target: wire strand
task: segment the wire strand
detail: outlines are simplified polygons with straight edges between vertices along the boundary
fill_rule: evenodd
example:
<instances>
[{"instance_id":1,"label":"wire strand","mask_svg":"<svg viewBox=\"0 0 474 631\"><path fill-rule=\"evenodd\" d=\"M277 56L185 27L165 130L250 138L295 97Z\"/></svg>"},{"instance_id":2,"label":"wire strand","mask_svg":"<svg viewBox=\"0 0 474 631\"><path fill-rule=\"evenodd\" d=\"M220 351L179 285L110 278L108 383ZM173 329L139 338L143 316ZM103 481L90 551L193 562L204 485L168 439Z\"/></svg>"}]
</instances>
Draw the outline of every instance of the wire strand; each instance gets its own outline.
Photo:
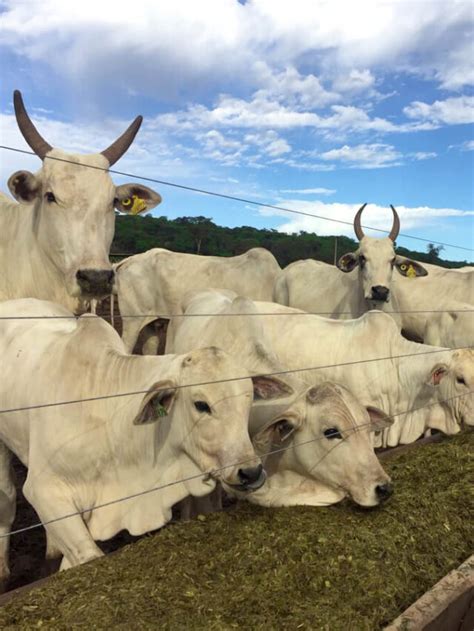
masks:
<instances>
[{"instance_id":1,"label":"wire strand","mask_svg":"<svg viewBox=\"0 0 474 631\"><path fill-rule=\"evenodd\" d=\"M269 377L325 369L369 363L379 361L387 361L395 359L446 352L453 352L459 350L469 350L473 347L468 346L424 351L402 355L398 355L367 359L340 363L293 369L284 370L267 373L262 373L254 376ZM147 394L149 389L91 397L59 402L47 403L21 407L5 409L0 410L0 414L3 414L62 406L108 399ZM184 384L179 384L169 387L158 388L153 392L169 391L170 389L177 390L190 387L194 387L225 383L250 379L250 375L249 375L203 382Z\"/></svg>"},{"instance_id":2,"label":"wire strand","mask_svg":"<svg viewBox=\"0 0 474 631\"><path fill-rule=\"evenodd\" d=\"M297 311L295 312L263 312L241 313L187 313L165 314L128 314L126 315L116 314L115 317L124 319L133 318L146 318L165 319L195 317L238 317L243 316L247 317L254 316L295 316L316 315L321 316L334 315L352 315L352 311L343 311L339 312L327 311L310 312L306 311ZM371 310L389 315L396 314L448 313L474 313L474 309L444 309L442 310L407 310L391 311ZM82 316L72 314L65 316L0 316L0 320L49 320L78 319ZM87 314L87 316L102 319L110 318L110 315ZM363 315L370 312L362 312L359 317ZM352 319L358 319L354 315Z\"/></svg>"},{"instance_id":3,"label":"wire strand","mask_svg":"<svg viewBox=\"0 0 474 631\"><path fill-rule=\"evenodd\" d=\"M49 156L45 158L79 166L105 171L118 175L150 182L201 194L231 200L264 208L268 208L288 213L310 217L345 225L353 226L353 222L342 220L307 212L271 204L261 202L228 194L220 193L185 185L116 170L93 165L81 164L75 161L57 157ZM464 246L437 241L403 233L399 233L399 237L407 238L428 243L433 243L447 247L468 251L474 251L474 248L468 248ZM0 145L0 149L36 156L34 152L4 145ZM390 231L364 225L363 228L386 234L390 234Z\"/></svg>"},{"instance_id":4,"label":"wire strand","mask_svg":"<svg viewBox=\"0 0 474 631\"><path fill-rule=\"evenodd\" d=\"M230 464L205 472L197 474L148 489L124 496L86 509L82 509L44 522L41 522L0 535L0 539L32 530L39 527L42 527L96 510L165 489L186 482L201 478L207 478L223 470L244 464L252 460L252 458ZM469 392L451 397L441 401L437 401L387 416L387 418L393 418L406 415L418 410L440 404L472 394L474 391ZM327 440L325 436L320 436L313 439L275 450L258 455L261 459L271 455L283 452L323 440ZM353 426L345 433L352 435L364 427L371 426L371 422ZM312 468L313 471L328 454L326 452ZM346 438L343 438L335 447L343 443Z\"/></svg>"}]
</instances>

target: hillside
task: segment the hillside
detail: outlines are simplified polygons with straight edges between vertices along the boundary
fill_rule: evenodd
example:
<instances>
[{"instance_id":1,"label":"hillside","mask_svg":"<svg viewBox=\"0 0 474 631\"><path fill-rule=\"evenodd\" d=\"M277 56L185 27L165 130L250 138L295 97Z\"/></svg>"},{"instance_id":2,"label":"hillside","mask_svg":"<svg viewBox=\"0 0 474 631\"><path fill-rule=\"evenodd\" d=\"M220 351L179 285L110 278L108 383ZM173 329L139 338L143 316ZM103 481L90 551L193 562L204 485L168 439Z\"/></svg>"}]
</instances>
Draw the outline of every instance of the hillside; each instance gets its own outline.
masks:
<instances>
[{"instance_id":1,"label":"hillside","mask_svg":"<svg viewBox=\"0 0 474 631\"><path fill-rule=\"evenodd\" d=\"M162 247L175 251L208 255L230 256L240 254L254 247L263 247L272 252L282 267L298 259L313 258L330 263L334 263L335 236L319 236L313 233L286 234L273 229L259 229L247 226L231 228L216 225L212 220L204 217L181 217L171 221L165 217L154 217L148 215L144 217L136 216L117 216L115 236L112 247L112 252L134 254L156 247ZM400 247L396 252L419 260L453 268L469 264L466 260L456 262L444 260L435 255L436 248L431 252L410 250ZM337 257L356 248L356 241L348 237L337 236Z\"/></svg>"}]
</instances>

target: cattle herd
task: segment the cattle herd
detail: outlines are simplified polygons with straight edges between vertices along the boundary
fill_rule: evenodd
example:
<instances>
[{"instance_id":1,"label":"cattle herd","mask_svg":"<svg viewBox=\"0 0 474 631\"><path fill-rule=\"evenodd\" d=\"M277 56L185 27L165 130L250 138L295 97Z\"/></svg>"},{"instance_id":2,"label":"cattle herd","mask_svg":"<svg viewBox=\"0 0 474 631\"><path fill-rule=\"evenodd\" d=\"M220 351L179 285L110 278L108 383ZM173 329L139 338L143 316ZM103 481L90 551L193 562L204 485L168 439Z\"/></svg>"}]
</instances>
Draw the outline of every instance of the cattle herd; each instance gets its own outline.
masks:
<instances>
[{"instance_id":1,"label":"cattle herd","mask_svg":"<svg viewBox=\"0 0 474 631\"><path fill-rule=\"evenodd\" d=\"M448 270L398 256L394 249L401 222L392 206L393 226L387 238L366 237L361 227L362 206L353 220L359 249L343 255L335 267L313 260L297 261L282 270L271 253L258 247L236 257L196 256L157 248L111 265L109 252L114 232L115 210L138 215L160 204L160 194L138 183L114 186L108 170L129 148L141 124L141 116L106 150L94 155L69 154L48 145L31 122L19 92L14 93L15 114L22 135L43 163L36 174L20 170L11 176L7 185L16 202L0 192L0 353L2 369L0 387L0 582L7 580L9 537L15 515L16 493L11 471L12 453L29 469L23 491L46 528L48 558L62 557L61 568L67 568L103 555L96 541L109 539L124 528L135 536L158 528L170 521L174 504L181 502L182 514L189 514L191 500L217 506L222 491L264 506L329 505L347 496L363 507L377 506L389 498L393 488L373 449L412 442L434 429L451 435L474 423L473 268ZM88 311L91 303L116 294L123 324L122 340L112 325ZM166 334L152 325L160 318L168 321ZM142 354L134 354L140 336Z\"/></svg>"}]
</instances>

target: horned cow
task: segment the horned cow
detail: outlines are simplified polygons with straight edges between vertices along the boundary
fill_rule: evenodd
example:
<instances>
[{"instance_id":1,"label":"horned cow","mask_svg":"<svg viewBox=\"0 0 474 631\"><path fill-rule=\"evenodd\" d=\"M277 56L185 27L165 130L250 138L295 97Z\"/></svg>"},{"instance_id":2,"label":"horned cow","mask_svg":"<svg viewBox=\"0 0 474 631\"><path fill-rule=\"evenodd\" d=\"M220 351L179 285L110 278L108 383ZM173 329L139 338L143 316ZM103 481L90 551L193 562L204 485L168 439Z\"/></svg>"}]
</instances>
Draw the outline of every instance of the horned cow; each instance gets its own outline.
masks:
<instances>
[{"instance_id":1,"label":"horned cow","mask_svg":"<svg viewBox=\"0 0 474 631\"><path fill-rule=\"evenodd\" d=\"M8 181L8 187L16 202L0 193L0 300L29 297L51 300L65 306L75 312L81 312L87 309L91 299L101 298L111 293L114 280L114 273L108 257L114 233L115 217L114 208L122 212L135 214L145 212L160 203L161 196L144 185L133 183L114 186L107 169L120 159L132 143L143 119L139 115L121 136L101 153L88 155L71 154L52 147L40 134L28 116L20 92L14 91L14 105L17 123L26 141L43 163L38 172L18 171L12 174Z\"/></svg>"}]
</instances>

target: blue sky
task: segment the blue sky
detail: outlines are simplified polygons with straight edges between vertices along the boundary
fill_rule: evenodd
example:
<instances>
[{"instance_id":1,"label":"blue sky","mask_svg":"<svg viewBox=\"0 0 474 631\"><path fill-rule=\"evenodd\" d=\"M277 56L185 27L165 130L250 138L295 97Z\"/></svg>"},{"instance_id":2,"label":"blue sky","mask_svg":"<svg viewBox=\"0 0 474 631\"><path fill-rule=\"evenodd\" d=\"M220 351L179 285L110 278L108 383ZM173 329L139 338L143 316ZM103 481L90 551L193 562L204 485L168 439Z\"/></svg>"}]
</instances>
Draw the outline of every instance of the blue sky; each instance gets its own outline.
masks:
<instances>
[{"instance_id":1,"label":"blue sky","mask_svg":"<svg viewBox=\"0 0 474 631\"><path fill-rule=\"evenodd\" d=\"M249 198L351 222L359 204L369 202L363 223L390 230L390 202L398 208L404 233L474 248L473 168L474 164L474 82L473 7L472 2L428 0L358 0L295 0L291 2L215 0L160 2L144 0L109 2L44 0L0 0L0 49L3 80L0 87L0 119L2 144L25 148L12 114L12 90L21 89L27 106L39 129L51 144L70 151L95 152L105 148L139 112L146 118L132 149L115 167L124 171ZM169 216L203 214L224 225L252 225L290 231L305 230L325 234L353 234L350 226L257 208L155 185L164 199L154 213ZM10 174L17 169L38 169L38 159L1 150L0 167L2 191ZM443 254L450 259L473 260L472 252L447 247ZM425 244L400 238L398 244L425 250Z\"/></svg>"}]
</instances>

